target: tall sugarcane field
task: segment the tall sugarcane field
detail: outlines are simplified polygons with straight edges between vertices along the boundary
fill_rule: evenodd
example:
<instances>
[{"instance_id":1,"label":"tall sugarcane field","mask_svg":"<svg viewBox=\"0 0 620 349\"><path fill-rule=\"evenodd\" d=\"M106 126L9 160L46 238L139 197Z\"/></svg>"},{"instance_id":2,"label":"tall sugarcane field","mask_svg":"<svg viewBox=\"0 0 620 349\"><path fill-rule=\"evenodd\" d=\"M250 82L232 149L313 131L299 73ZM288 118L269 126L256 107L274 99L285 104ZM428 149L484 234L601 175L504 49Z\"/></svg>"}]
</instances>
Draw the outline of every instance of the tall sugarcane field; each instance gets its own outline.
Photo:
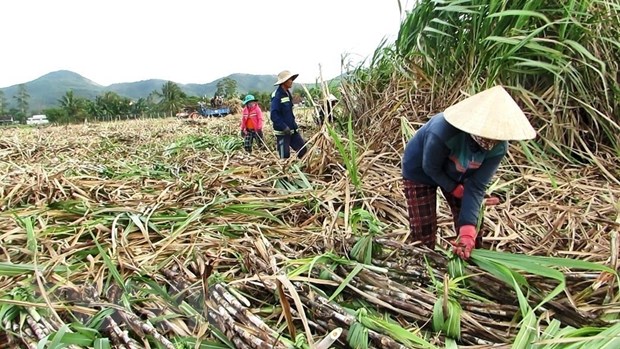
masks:
<instances>
[{"instance_id":1,"label":"tall sugarcane field","mask_svg":"<svg viewBox=\"0 0 620 349\"><path fill-rule=\"evenodd\" d=\"M316 125L316 107L296 107L296 117L309 148L304 158L279 159L267 105L261 105L266 116L265 141L248 153L239 134L241 115L196 119L161 118L0 129L0 348L258 348L390 348L620 348L619 236L620 221L620 3L600 0L558 1L420 0L403 18L396 42L383 42L363 65L342 67L348 72L337 83L317 81L323 96L333 93L339 97L334 122ZM538 133L534 140L513 142L486 192L500 200L499 205L481 207L483 244L466 261L453 253L450 241L456 237L450 209L439 193L437 248L408 242L409 222L400 169L404 145L429 118L466 97L499 83L512 95Z\"/></svg>"}]
</instances>

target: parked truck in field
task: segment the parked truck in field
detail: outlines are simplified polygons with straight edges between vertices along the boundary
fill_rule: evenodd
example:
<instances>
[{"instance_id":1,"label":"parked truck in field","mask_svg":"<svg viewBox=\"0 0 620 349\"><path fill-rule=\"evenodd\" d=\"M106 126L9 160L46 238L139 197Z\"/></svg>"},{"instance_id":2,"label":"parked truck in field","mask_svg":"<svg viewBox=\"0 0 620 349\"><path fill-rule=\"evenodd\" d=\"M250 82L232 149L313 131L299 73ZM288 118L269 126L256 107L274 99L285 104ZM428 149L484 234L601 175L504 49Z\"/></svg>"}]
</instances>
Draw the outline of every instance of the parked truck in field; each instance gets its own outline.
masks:
<instances>
[{"instance_id":1,"label":"parked truck in field","mask_svg":"<svg viewBox=\"0 0 620 349\"><path fill-rule=\"evenodd\" d=\"M47 115L33 115L33 116L27 119L26 122L27 125L36 125L47 124L50 122L49 121L46 116Z\"/></svg>"}]
</instances>

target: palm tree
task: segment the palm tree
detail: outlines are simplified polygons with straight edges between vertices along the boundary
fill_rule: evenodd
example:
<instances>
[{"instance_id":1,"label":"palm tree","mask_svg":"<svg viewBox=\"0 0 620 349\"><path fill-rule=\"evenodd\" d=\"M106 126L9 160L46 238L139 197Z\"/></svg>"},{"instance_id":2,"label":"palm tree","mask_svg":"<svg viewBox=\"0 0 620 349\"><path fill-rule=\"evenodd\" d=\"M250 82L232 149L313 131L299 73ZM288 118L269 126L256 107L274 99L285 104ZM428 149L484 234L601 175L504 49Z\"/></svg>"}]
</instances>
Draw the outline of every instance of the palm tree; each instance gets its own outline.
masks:
<instances>
[{"instance_id":1,"label":"palm tree","mask_svg":"<svg viewBox=\"0 0 620 349\"><path fill-rule=\"evenodd\" d=\"M149 104L145 98L140 98L136 101L134 101L130 103L130 110L132 115L140 117L149 111Z\"/></svg>"},{"instance_id":2,"label":"palm tree","mask_svg":"<svg viewBox=\"0 0 620 349\"><path fill-rule=\"evenodd\" d=\"M73 121L77 121L83 114L84 101L80 98L74 96L73 90L68 90L62 98L58 100L62 109L65 111L69 119Z\"/></svg>"},{"instance_id":3,"label":"palm tree","mask_svg":"<svg viewBox=\"0 0 620 349\"><path fill-rule=\"evenodd\" d=\"M95 101L96 105L96 110L101 112L101 116L114 117L118 117L130 114L130 105L131 101L127 98L121 96L116 93L108 91L101 96L97 96Z\"/></svg>"},{"instance_id":4,"label":"palm tree","mask_svg":"<svg viewBox=\"0 0 620 349\"><path fill-rule=\"evenodd\" d=\"M159 102L160 109L165 112L172 116L181 108L187 96L180 88L177 84L171 81L167 81L162 87L161 92L157 91L156 93L161 99Z\"/></svg>"}]
</instances>

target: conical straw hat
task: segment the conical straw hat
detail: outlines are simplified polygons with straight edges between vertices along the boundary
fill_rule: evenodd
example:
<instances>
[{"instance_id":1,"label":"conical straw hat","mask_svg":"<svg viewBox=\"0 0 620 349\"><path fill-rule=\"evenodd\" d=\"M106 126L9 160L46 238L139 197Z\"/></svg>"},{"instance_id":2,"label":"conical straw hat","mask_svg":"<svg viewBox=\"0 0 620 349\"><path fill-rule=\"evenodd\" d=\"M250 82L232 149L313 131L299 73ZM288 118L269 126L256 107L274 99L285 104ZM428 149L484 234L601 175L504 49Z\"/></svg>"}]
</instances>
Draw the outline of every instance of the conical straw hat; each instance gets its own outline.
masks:
<instances>
[{"instance_id":1,"label":"conical straw hat","mask_svg":"<svg viewBox=\"0 0 620 349\"><path fill-rule=\"evenodd\" d=\"M536 136L536 132L527 119L523 112L512 98L502 86L496 86L472 96L448 108L444 112L445 120L456 128L471 134L490 139L499 140L523 140L532 139Z\"/></svg>"}]
</instances>

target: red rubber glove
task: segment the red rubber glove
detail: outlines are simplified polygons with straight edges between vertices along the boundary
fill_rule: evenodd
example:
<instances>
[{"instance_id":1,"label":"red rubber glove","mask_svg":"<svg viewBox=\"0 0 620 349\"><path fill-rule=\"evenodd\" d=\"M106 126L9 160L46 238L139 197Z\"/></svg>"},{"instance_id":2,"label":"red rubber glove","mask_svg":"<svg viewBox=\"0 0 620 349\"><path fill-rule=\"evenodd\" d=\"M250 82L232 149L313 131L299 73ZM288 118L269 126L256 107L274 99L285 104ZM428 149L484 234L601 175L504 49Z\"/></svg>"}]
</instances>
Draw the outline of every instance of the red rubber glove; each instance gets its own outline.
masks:
<instances>
[{"instance_id":1,"label":"red rubber glove","mask_svg":"<svg viewBox=\"0 0 620 349\"><path fill-rule=\"evenodd\" d=\"M464 191L464 187L462 184L458 184L455 188L451 193L451 195L459 199L462 199Z\"/></svg>"},{"instance_id":2,"label":"red rubber glove","mask_svg":"<svg viewBox=\"0 0 620 349\"><path fill-rule=\"evenodd\" d=\"M475 226L471 225L464 225L459 228L459 237L456 244L454 246L453 250L460 258L465 259L469 259L471 252L475 247L475 243L477 235Z\"/></svg>"}]
</instances>

